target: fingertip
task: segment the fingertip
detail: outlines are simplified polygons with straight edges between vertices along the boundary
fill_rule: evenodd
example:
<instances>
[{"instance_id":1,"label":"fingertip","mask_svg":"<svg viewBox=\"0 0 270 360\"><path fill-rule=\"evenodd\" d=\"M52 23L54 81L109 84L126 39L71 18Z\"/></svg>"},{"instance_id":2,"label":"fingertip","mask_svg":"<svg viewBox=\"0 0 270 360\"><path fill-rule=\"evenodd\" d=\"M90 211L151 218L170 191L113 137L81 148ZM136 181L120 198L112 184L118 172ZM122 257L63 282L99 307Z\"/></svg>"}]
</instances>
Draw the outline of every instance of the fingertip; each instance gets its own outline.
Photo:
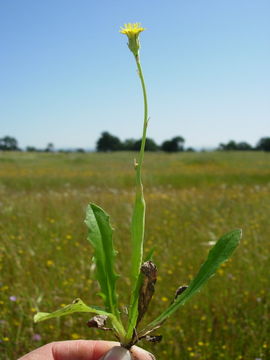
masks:
<instances>
[{"instance_id":1,"label":"fingertip","mask_svg":"<svg viewBox=\"0 0 270 360\"><path fill-rule=\"evenodd\" d=\"M106 341L88 340L69 340L67 341L55 342L52 347L53 359L56 360L98 360L102 356L114 346L119 343Z\"/></svg>"}]
</instances>

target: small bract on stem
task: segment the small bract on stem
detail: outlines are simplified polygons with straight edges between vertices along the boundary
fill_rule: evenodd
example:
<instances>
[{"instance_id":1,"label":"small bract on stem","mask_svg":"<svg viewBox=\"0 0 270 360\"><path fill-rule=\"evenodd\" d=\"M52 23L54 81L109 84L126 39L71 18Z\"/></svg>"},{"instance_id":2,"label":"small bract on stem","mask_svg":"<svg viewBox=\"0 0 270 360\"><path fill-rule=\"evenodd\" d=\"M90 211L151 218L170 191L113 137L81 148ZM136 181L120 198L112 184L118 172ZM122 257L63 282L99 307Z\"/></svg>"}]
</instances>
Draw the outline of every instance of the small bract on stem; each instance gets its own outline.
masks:
<instances>
[{"instance_id":1,"label":"small bract on stem","mask_svg":"<svg viewBox=\"0 0 270 360\"><path fill-rule=\"evenodd\" d=\"M87 306L82 300L77 299L71 304L52 313L37 313L34 318L35 322L62 316L77 312L83 312L97 314L86 323L91 328L97 328L102 330L111 331L125 349L129 349L140 340L146 340L152 342L157 342L161 340L162 336L149 336L152 332L160 327L165 321L170 316L183 305L195 294L200 291L203 286L215 273L219 266L229 258L238 245L241 237L241 230L234 230L221 237L210 251L206 260L188 286L181 286L177 288L168 307L161 314L142 329L139 329L140 321L145 314L154 293L157 276L157 269L152 260L153 251L144 259L143 254L143 249L145 226L145 203L143 191L142 172L148 122L148 108L146 88L140 60L140 47L139 34L145 30L140 23L128 23L119 31L128 37L128 47L134 56L143 93L144 115L141 145L138 157L134 164L136 189L134 205L131 223L131 243L132 247L131 266L131 290L130 303L128 309L128 326L124 326L118 304L118 296L116 290L116 281L118 276L115 272L115 251L112 238L113 230L110 223L109 215L97 205L90 203L87 208L85 222L88 228L88 239L94 250L95 275L100 287L100 294L104 303L104 309L94 306ZM116 360L121 358L130 359L130 353L118 347L108 353L104 358L109 360L113 357ZM111 326L107 326L106 321L111 321Z\"/></svg>"}]
</instances>

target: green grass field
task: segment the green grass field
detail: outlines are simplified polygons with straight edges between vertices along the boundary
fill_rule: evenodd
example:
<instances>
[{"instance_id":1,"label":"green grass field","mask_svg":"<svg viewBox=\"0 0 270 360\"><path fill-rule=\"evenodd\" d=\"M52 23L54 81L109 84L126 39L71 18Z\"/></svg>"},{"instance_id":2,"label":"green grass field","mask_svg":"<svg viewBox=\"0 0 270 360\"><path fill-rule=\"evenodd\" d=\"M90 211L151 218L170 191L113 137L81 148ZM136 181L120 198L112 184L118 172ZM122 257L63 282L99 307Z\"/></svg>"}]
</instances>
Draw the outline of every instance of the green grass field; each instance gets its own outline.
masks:
<instances>
[{"instance_id":1,"label":"green grass field","mask_svg":"<svg viewBox=\"0 0 270 360\"><path fill-rule=\"evenodd\" d=\"M270 177L270 154L257 152L240 153L187 153L170 155L157 153L146 154L144 168L144 183L147 206L147 224L145 250L156 247L154 259L159 271L155 294L147 318L151 319L168 305L179 285L188 284L207 255L209 244L225 233L236 228L243 228L243 237L241 245L230 261L226 263L201 291L157 332L164 337L160 344L144 346L156 355L157 359L237 360L270 359ZM33 325L33 316L36 311L52 311L80 296L88 304L101 305L97 285L93 278L91 265L92 249L86 239L87 228L83 223L86 205L92 201L103 207L110 215L115 230L114 239L117 250L117 270L122 276L118 283L118 291L123 312L128 302L129 292L130 221L134 195L133 154L123 153L101 154L66 154L0 153L0 358L12 360L45 343L57 340L74 339L108 338L108 335L89 328L85 325L88 315L76 315Z\"/></svg>"}]
</instances>

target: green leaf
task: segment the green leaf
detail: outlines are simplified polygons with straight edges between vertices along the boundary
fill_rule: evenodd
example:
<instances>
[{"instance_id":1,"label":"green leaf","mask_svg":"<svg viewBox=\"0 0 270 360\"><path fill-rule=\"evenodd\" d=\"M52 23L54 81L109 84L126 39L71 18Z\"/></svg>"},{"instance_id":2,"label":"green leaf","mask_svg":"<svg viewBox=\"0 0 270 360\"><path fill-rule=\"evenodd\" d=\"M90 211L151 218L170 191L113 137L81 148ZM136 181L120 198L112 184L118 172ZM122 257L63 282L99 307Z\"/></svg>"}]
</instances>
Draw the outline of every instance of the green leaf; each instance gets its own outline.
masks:
<instances>
[{"instance_id":1,"label":"green leaf","mask_svg":"<svg viewBox=\"0 0 270 360\"><path fill-rule=\"evenodd\" d=\"M145 200L144 200L142 184L140 179L138 179L134 208L132 219L131 228L132 255L131 260L131 284L132 292L130 301L129 314L127 336L127 343L131 340L133 336L133 332L136 326L138 315L138 306L139 292L141 285L142 281L142 277L140 274L140 270L142 262L143 254L144 228L145 230Z\"/></svg>"},{"instance_id":2,"label":"green leaf","mask_svg":"<svg viewBox=\"0 0 270 360\"><path fill-rule=\"evenodd\" d=\"M73 303L51 313L41 312L37 313L34 317L34 322L40 322L46 320L63 316L78 312L93 313L100 315L105 315L110 319L115 330L117 335L121 341L125 339L125 331L120 321L116 317L116 316L111 313L107 312L100 308L94 306L90 307L85 304L81 299L78 298L73 301Z\"/></svg>"},{"instance_id":3,"label":"green leaf","mask_svg":"<svg viewBox=\"0 0 270 360\"><path fill-rule=\"evenodd\" d=\"M141 333L145 333L156 327L160 325L182 305L183 305L194 295L201 290L202 286L214 275L219 266L227 260L231 256L233 252L239 244L241 237L242 232L238 229L230 232L221 237L214 246L209 252L207 259L201 267L198 273L184 292L176 298L176 299L162 314L148 325Z\"/></svg>"},{"instance_id":4,"label":"green leaf","mask_svg":"<svg viewBox=\"0 0 270 360\"><path fill-rule=\"evenodd\" d=\"M154 245L148 252L145 257L144 260L144 262L152 260L150 261L152 261L155 250L156 252L156 248Z\"/></svg>"},{"instance_id":5,"label":"green leaf","mask_svg":"<svg viewBox=\"0 0 270 360\"><path fill-rule=\"evenodd\" d=\"M131 302L129 310L128 327L126 338L126 342L128 345L132 339L134 334L134 330L136 326L139 313L138 310L139 292L142 284L143 278L142 274L140 274L136 283L136 287L133 291L131 297Z\"/></svg>"},{"instance_id":6,"label":"green leaf","mask_svg":"<svg viewBox=\"0 0 270 360\"><path fill-rule=\"evenodd\" d=\"M41 312L37 313L34 317L34 322L38 322L43 321L48 319L57 318L62 316L71 314L77 312L82 312L95 313L99 315L104 315L109 316L113 315L96 307L90 307L85 304L81 299L75 299L72 304L70 304L56 311L51 313Z\"/></svg>"},{"instance_id":7,"label":"green leaf","mask_svg":"<svg viewBox=\"0 0 270 360\"><path fill-rule=\"evenodd\" d=\"M89 229L88 238L94 249L94 259L96 266L96 276L100 286L105 305L107 311L113 313L119 320L119 313L117 303L117 296L115 286L117 276L114 270L114 261L116 252L113 247L112 234L112 229L110 222L109 215L101 208L94 204L88 204L85 222Z\"/></svg>"}]
</instances>

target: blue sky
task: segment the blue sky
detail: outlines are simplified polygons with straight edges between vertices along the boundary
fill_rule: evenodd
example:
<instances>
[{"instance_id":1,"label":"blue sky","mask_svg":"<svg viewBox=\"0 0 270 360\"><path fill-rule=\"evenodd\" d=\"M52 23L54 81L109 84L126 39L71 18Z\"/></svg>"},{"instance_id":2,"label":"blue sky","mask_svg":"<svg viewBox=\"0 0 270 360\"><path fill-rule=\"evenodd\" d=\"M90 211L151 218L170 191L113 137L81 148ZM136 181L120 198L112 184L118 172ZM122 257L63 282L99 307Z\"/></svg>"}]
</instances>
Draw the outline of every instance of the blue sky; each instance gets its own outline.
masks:
<instances>
[{"instance_id":1,"label":"blue sky","mask_svg":"<svg viewBox=\"0 0 270 360\"><path fill-rule=\"evenodd\" d=\"M105 130L122 138L140 138L143 112L141 90L133 58L126 45L128 39L118 32L120 26L127 22L141 22L147 29L141 36L141 60L148 89L150 121L148 136L153 138L159 143L176 135L182 135L186 140L186 146L203 147L214 147L231 139L238 141L245 140L254 145L260 137L270 136L270 0L166 0L129 1L117 0L48 0L44 1L28 0L1 0L0 8L0 136L9 135L16 137L21 147L28 145L43 147L50 141L57 147L78 147L93 148L101 132Z\"/></svg>"}]
</instances>

